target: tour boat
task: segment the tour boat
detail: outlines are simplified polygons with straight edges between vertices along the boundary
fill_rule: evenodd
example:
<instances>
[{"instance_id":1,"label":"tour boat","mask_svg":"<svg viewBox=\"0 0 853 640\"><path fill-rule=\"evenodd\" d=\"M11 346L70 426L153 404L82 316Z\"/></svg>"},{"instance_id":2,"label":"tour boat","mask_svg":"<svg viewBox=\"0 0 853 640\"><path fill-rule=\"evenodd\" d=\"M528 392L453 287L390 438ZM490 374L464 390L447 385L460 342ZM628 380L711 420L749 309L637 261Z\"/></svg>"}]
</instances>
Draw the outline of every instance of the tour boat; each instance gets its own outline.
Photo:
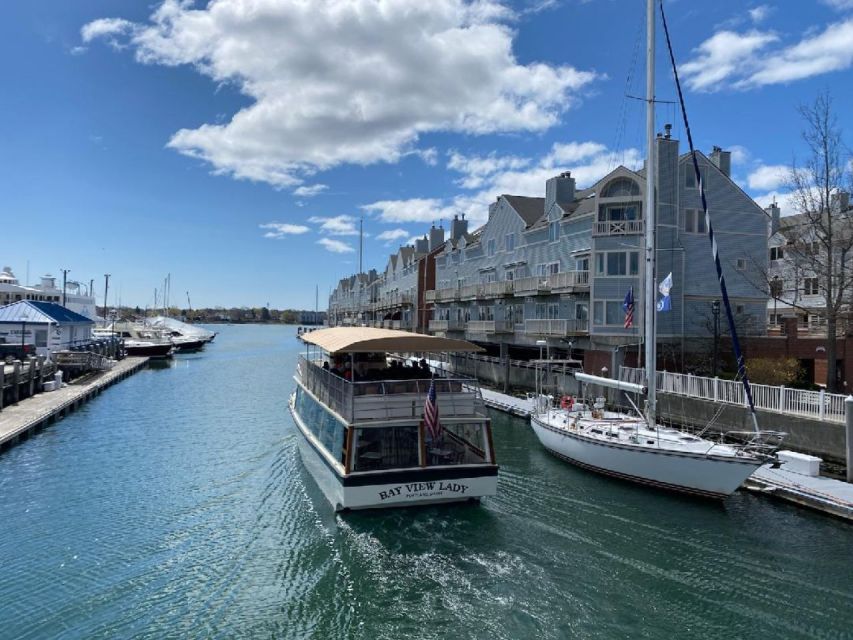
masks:
<instances>
[{"instance_id":1,"label":"tour boat","mask_svg":"<svg viewBox=\"0 0 853 640\"><path fill-rule=\"evenodd\" d=\"M645 268L643 293L646 376L647 386L577 372L574 377L581 382L646 396L645 414L627 397L636 411L636 416L604 411L604 397L596 399L591 407L565 397L557 407L552 406L548 396L539 393L531 420L532 428L545 448L562 459L593 471L652 486L710 497L724 497L734 492L759 467L771 459L770 454L783 433L759 430L744 361L739 346L702 181L693 146L686 114L684 119L708 232L739 372L752 414L754 431L729 435L738 437L740 444L717 442L677 429L658 425L656 411L656 341L655 337L656 289L655 269L656 255L655 234L656 228L654 128L654 0L647 0L647 147L649 151L645 171L646 183ZM678 75L673 61L673 73L678 83ZM633 296L629 302L633 314Z\"/></svg>"},{"instance_id":2,"label":"tour boat","mask_svg":"<svg viewBox=\"0 0 853 640\"><path fill-rule=\"evenodd\" d=\"M319 329L302 334L307 352L299 357L295 378L296 386L288 404L299 434L298 440L304 464L336 511L472 501L496 494L498 468L495 458L490 425L477 380L433 371L413 354L483 351L480 347L464 341L393 330L359 327Z\"/></svg>"}]
</instances>

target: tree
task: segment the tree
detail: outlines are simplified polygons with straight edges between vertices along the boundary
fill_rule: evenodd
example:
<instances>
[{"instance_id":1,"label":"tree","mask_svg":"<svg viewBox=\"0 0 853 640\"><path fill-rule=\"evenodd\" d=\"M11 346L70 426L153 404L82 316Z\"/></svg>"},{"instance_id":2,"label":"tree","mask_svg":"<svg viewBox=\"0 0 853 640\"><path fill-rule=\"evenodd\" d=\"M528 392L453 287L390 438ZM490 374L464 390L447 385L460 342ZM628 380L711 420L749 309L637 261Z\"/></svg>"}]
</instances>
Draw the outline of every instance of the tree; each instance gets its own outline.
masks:
<instances>
[{"instance_id":1,"label":"tree","mask_svg":"<svg viewBox=\"0 0 853 640\"><path fill-rule=\"evenodd\" d=\"M793 162L786 180L793 210L798 216L779 229L785 240L784 258L787 268L796 275L797 288L806 295L819 296L820 304L811 304L795 300L793 305L819 316L822 324L826 325L827 390L835 392L837 385L837 358L836 339L839 320L843 319L853 297L853 212L845 198L851 187L851 158L843 143L842 133L833 110L831 94L823 92L812 103L798 107L806 127L801 135L810 154L802 165Z\"/></svg>"}]
</instances>

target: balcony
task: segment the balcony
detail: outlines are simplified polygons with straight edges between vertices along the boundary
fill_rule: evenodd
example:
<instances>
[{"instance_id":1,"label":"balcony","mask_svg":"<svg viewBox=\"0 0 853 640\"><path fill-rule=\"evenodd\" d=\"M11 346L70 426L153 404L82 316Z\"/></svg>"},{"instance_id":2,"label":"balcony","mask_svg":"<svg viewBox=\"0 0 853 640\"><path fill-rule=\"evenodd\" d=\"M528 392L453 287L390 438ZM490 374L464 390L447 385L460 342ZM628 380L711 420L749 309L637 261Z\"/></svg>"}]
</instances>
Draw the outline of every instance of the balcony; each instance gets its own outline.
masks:
<instances>
[{"instance_id":1,"label":"balcony","mask_svg":"<svg viewBox=\"0 0 853 640\"><path fill-rule=\"evenodd\" d=\"M445 302L459 299L459 289L455 287L451 288L447 288L432 290L427 290L425 293L425 302L430 303Z\"/></svg>"},{"instance_id":2,"label":"balcony","mask_svg":"<svg viewBox=\"0 0 853 640\"><path fill-rule=\"evenodd\" d=\"M618 235L641 234L644 232L644 224L643 220L611 220L613 221L595 222L593 226L593 236L609 236Z\"/></svg>"},{"instance_id":3,"label":"balcony","mask_svg":"<svg viewBox=\"0 0 853 640\"><path fill-rule=\"evenodd\" d=\"M463 330L465 326L464 321L456 319L452 319L448 320L429 320L429 332L437 332L458 331Z\"/></svg>"},{"instance_id":4,"label":"balcony","mask_svg":"<svg viewBox=\"0 0 853 640\"><path fill-rule=\"evenodd\" d=\"M533 319L524 321L524 332L529 335L562 337L589 333L588 320L550 319Z\"/></svg>"},{"instance_id":5,"label":"balcony","mask_svg":"<svg viewBox=\"0 0 853 640\"><path fill-rule=\"evenodd\" d=\"M459 288L458 294L460 300L471 300L479 297L481 289L483 285L477 284L471 285L466 285Z\"/></svg>"},{"instance_id":6,"label":"balcony","mask_svg":"<svg viewBox=\"0 0 853 640\"><path fill-rule=\"evenodd\" d=\"M488 321L469 321L466 326L466 331L473 334L514 333L514 324L509 321L500 321L490 320Z\"/></svg>"},{"instance_id":7,"label":"balcony","mask_svg":"<svg viewBox=\"0 0 853 640\"><path fill-rule=\"evenodd\" d=\"M548 282L553 290L561 290L581 288L585 288L589 286L589 271L567 271L548 276Z\"/></svg>"},{"instance_id":8,"label":"balcony","mask_svg":"<svg viewBox=\"0 0 853 640\"><path fill-rule=\"evenodd\" d=\"M508 281L491 282L481 285L480 295L479 297L487 298L494 297L500 297L513 294L514 289L512 280L506 280Z\"/></svg>"},{"instance_id":9,"label":"balcony","mask_svg":"<svg viewBox=\"0 0 853 640\"><path fill-rule=\"evenodd\" d=\"M548 280L548 276L544 275L517 279L513 281L513 290L516 295L534 294L538 292L545 292L550 291L550 286Z\"/></svg>"}]
</instances>

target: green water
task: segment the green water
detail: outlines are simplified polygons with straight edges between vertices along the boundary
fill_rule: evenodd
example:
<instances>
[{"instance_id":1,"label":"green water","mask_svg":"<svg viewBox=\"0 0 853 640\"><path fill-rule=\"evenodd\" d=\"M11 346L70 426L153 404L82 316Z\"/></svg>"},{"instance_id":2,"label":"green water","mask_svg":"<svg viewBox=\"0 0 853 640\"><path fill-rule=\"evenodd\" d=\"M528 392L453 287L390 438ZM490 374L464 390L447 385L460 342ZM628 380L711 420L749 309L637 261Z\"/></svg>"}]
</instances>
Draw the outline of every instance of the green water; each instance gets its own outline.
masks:
<instances>
[{"instance_id":1,"label":"green water","mask_svg":"<svg viewBox=\"0 0 853 640\"><path fill-rule=\"evenodd\" d=\"M661 493L589 474L546 455L524 421L494 413L494 440L501 467L498 496L479 505L335 515L302 466L286 401L299 343L290 327L226 326L204 353L179 357L171 367L144 371L113 387L75 413L0 456L0 638L841 638L853 635L853 530L847 524L747 493L717 504Z\"/></svg>"}]
</instances>

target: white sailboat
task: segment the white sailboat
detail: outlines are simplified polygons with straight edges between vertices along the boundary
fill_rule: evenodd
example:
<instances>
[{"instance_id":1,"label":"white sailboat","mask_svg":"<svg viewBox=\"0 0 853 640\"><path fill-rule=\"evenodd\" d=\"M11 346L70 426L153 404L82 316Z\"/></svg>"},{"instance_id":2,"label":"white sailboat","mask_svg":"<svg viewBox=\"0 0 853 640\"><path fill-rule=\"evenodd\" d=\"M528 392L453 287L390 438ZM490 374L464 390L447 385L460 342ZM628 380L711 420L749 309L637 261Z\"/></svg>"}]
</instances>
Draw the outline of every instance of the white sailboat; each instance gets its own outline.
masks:
<instances>
[{"instance_id":1,"label":"white sailboat","mask_svg":"<svg viewBox=\"0 0 853 640\"><path fill-rule=\"evenodd\" d=\"M767 462L771 448L767 440L780 434L759 431L753 408L754 433L747 434L746 444L727 444L706 439L680 430L659 425L656 416L655 268L656 251L655 240L656 215L654 185L656 170L654 120L654 0L647 0L647 149L645 210L647 217L645 235L644 317L646 380L651 382L648 387L581 373L574 374L581 383L597 384L622 391L646 394L645 415L634 405L636 416L604 410L604 399L599 397L591 407L580 403L570 406L552 407L548 396L540 395L530 422L542 445L556 456L579 466L608 475L652 486L710 497L722 497L732 494L760 466ZM746 393L752 408L751 394L733 323L704 194L694 153L694 167L697 177L726 310L731 326L733 341Z\"/></svg>"}]
</instances>

